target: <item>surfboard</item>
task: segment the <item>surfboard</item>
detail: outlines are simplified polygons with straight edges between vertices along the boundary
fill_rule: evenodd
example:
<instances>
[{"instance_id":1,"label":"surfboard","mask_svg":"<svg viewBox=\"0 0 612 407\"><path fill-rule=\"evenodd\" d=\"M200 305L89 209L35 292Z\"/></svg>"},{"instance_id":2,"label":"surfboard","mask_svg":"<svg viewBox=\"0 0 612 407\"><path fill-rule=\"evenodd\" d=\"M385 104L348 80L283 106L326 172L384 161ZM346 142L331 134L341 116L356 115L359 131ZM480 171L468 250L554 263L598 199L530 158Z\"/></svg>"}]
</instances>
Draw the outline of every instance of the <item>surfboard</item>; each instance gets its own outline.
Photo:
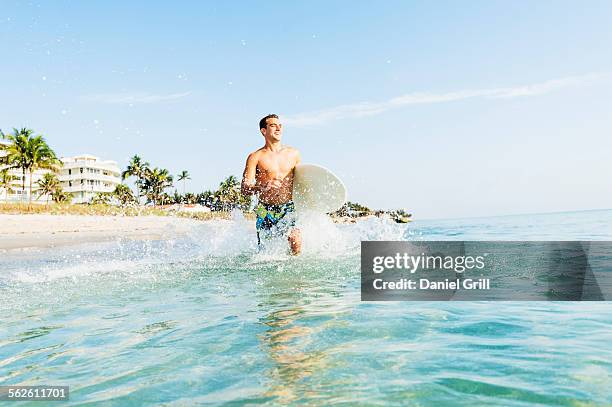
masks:
<instances>
[{"instance_id":1,"label":"surfboard","mask_svg":"<svg viewBox=\"0 0 612 407\"><path fill-rule=\"evenodd\" d=\"M323 213L333 212L341 208L346 201L347 195L346 188L341 180L329 170L321 166L310 164L300 164L294 169L293 192L293 199L295 206L297 212L309 211Z\"/></svg>"}]
</instances>

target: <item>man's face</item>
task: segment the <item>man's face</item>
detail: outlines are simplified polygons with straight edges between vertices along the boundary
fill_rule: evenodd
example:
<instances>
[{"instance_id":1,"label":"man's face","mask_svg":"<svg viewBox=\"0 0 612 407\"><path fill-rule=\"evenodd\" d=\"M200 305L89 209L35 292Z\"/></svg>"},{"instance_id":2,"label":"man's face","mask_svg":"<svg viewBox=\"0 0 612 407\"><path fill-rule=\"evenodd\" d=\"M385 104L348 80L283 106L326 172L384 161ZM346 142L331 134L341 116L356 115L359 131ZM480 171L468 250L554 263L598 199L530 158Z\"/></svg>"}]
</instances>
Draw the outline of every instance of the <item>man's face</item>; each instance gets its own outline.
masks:
<instances>
[{"instance_id":1,"label":"man's face","mask_svg":"<svg viewBox=\"0 0 612 407\"><path fill-rule=\"evenodd\" d=\"M265 129L262 129L262 133L266 139L269 139L273 141L280 141L282 134L282 125L279 120L280 119L274 118L268 118L266 121L267 125Z\"/></svg>"}]
</instances>

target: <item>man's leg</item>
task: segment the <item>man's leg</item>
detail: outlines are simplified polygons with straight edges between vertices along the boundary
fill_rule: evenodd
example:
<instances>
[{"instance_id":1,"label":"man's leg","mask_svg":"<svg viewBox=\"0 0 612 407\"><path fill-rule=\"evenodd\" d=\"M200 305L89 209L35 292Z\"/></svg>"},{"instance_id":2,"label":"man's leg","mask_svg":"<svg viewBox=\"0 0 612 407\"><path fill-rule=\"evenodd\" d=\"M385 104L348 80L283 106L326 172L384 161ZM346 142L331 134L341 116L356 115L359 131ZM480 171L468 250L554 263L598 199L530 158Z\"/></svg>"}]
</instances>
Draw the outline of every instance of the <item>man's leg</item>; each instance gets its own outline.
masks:
<instances>
[{"instance_id":1,"label":"man's leg","mask_svg":"<svg viewBox=\"0 0 612 407\"><path fill-rule=\"evenodd\" d=\"M301 243L302 243L300 230L296 228L292 229L288 236L288 239L291 250L293 255L298 255L301 251Z\"/></svg>"}]
</instances>

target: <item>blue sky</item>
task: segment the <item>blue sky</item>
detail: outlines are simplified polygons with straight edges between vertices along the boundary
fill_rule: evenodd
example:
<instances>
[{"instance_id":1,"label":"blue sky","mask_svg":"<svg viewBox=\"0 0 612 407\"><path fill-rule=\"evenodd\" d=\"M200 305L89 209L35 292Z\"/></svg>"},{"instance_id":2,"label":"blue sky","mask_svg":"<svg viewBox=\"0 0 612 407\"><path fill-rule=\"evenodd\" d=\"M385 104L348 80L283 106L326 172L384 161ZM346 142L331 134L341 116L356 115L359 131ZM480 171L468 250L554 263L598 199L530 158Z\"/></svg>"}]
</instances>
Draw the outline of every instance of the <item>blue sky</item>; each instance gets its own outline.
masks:
<instances>
[{"instance_id":1,"label":"blue sky","mask_svg":"<svg viewBox=\"0 0 612 407\"><path fill-rule=\"evenodd\" d=\"M606 1L585 3L557 1L519 2L388 2L374 7L370 2L226 2L180 2L5 2L0 9L1 84L0 129L27 126L45 135L53 148L61 155L88 153L115 160L123 167L133 153L176 174L186 168L192 175L188 190L214 189L225 175L241 175L247 153L263 144L256 125L260 117L274 111L285 121L285 142L301 149L304 162L318 163L335 171L347 184L350 199L377 208L406 208L420 219L605 208L612 207L611 163L612 139L612 25L612 3Z\"/></svg>"}]
</instances>

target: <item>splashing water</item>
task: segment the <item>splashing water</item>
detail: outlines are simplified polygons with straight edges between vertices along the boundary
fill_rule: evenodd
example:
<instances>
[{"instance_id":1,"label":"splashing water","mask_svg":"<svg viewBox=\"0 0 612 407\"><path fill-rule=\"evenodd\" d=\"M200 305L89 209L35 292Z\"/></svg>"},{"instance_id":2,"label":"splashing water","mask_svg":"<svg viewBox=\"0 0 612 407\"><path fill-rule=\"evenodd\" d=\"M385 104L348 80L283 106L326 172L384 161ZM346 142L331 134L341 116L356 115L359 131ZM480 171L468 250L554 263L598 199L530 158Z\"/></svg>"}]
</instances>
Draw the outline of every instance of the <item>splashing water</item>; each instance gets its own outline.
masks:
<instances>
[{"instance_id":1,"label":"splashing water","mask_svg":"<svg viewBox=\"0 0 612 407\"><path fill-rule=\"evenodd\" d=\"M612 311L609 303L454 303L434 302L362 303L359 297L360 240L467 239L537 239L551 235L556 239L581 239L612 240L612 211L397 224L387 219L369 218L353 224L334 224L327 218L310 214L298 220L303 239L303 255L290 257L286 240L281 238L258 251L253 224L236 212L231 221L211 221L195 225L184 237L157 241L120 241L24 251L8 251L0 260L0 384L69 384L72 404L103 402L113 405L250 403L263 404L304 403L326 405L333 403L455 405L493 404L502 405L546 405L609 404L612 369Z\"/></svg>"}]
</instances>

